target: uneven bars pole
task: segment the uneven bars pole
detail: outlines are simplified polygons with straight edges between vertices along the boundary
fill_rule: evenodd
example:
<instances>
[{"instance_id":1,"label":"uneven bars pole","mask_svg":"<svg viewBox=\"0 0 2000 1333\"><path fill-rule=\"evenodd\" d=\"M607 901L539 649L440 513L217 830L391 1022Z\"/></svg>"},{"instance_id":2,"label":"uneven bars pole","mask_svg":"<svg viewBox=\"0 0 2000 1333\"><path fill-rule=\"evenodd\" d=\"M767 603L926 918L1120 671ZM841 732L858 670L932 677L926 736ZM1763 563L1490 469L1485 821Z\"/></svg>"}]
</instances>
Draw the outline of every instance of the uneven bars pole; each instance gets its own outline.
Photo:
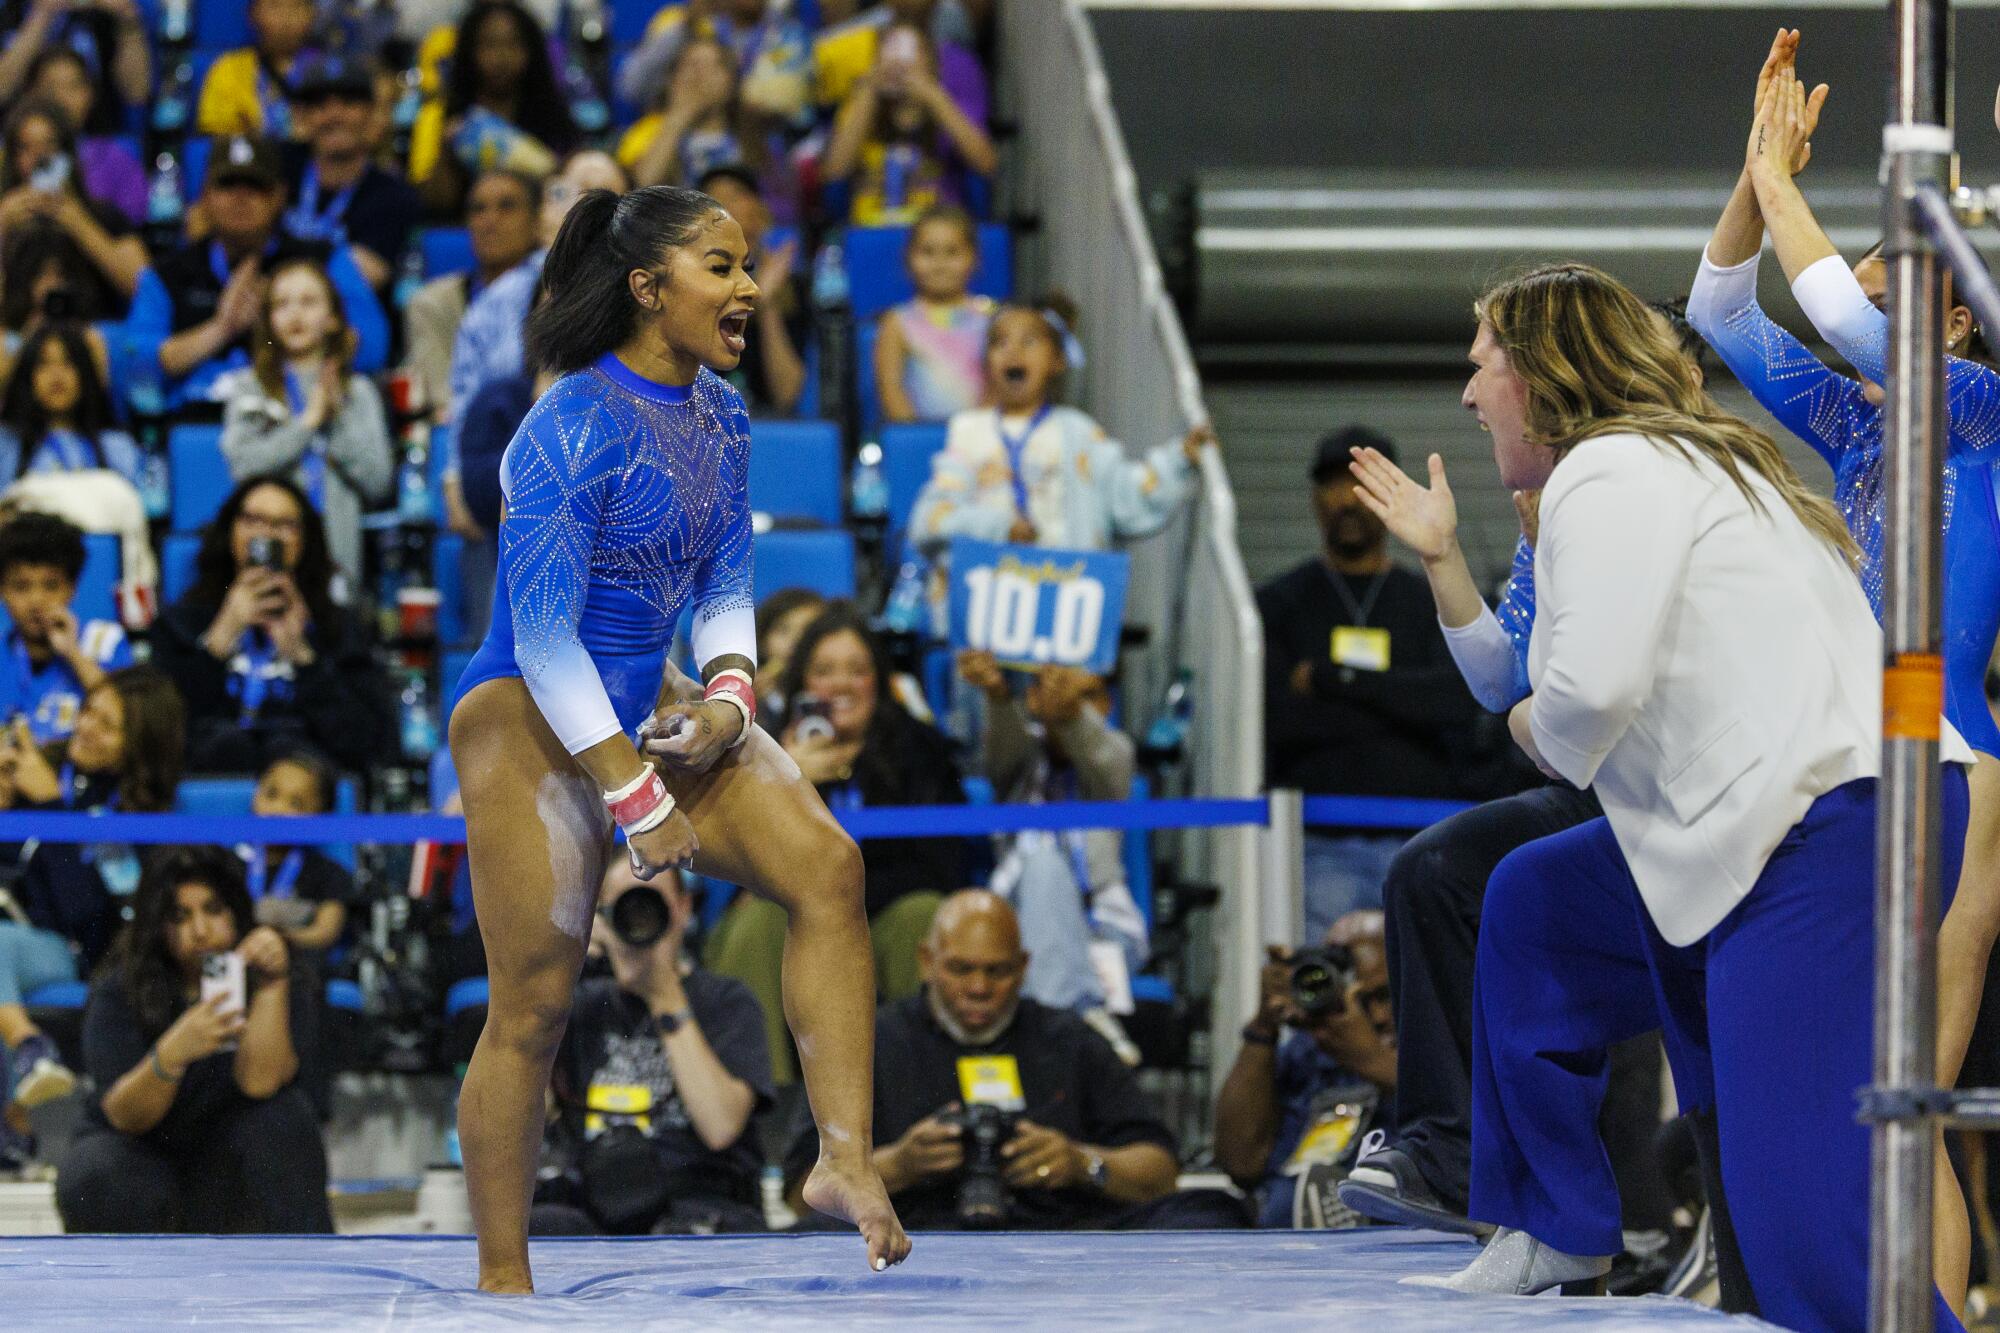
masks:
<instances>
[{"instance_id":1,"label":"uneven bars pole","mask_svg":"<svg viewBox=\"0 0 2000 1333\"><path fill-rule=\"evenodd\" d=\"M1945 185L1950 157L1950 0L1890 0L1892 83L1884 142L1886 177L1884 213L1890 328L1885 425L1884 601L1885 665L1883 761L1877 816L1876 972L1874 1076L1877 1091L1926 1092L1935 1084L1935 993L1940 805L1935 701L1941 694L1940 565L1940 471L1944 430L1941 265L1924 227L1916 192L1922 184ZM1928 1098L1901 1098L1900 1107L1873 1127L1871 1186L1870 1325L1878 1333L1915 1333L1932 1329L1933 1123L1923 1109Z\"/></svg>"}]
</instances>

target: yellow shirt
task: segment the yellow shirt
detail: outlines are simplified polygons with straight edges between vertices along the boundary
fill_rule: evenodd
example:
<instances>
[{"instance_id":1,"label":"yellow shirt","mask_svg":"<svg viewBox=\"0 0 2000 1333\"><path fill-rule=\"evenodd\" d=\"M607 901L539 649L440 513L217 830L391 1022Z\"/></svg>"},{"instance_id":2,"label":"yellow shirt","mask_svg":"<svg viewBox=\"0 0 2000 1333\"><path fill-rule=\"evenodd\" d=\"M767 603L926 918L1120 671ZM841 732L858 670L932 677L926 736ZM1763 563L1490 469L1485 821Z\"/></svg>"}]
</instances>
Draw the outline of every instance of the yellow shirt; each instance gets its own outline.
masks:
<instances>
[{"instance_id":1,"label":"yellow shirt","mask_svg":"<svg viewBox=\"0 0 2000 1333\"><path fill-rule=\"evenodd\" d=\"M818 102L823 106L836 105L845 99L855 83L874 66L881 28L873 24L864 23L828 32L815 41L813 51Z\"/></svg>"},{"instance_id":2,"label":"yellow shirt","mask_svg":"<svg viewBox=\"0 0 2000 1333\"><path fill-rule=\"evenodd\" d=\"M633 169L658 137L663 117L659 112L647 114L634 123L620 138L615 153L616 160L629 172Z\"/></svg>"},{"instance_id":3,"label":"yellow shirt","mask_svg":"<svg viewBox=\"0 0 2000 1333\"><path fill-rule=\"evenodd\" d=\"M443 133L445 121L444 104L440 97L428 100L423 104L412 127L409 167L409 178L412 183L420 183L428 179L434 171L443 148Z\"/></svg>"},{"instance_id":4,"label":"yellow shirt","mask_svg":"<svg viewBox=\"0 0 2000 1333\"><path fill-rule=\"evenodd\" d=\"M209 69L200 92L196 116L196 130L203 135L263 134L275 131L266 125L266 100L281 110L286 124L278 128L289 134L289 117L282 91L273 87L264 74L255 49L244 48L221 54Z\"/></svg>"}]
</instances>

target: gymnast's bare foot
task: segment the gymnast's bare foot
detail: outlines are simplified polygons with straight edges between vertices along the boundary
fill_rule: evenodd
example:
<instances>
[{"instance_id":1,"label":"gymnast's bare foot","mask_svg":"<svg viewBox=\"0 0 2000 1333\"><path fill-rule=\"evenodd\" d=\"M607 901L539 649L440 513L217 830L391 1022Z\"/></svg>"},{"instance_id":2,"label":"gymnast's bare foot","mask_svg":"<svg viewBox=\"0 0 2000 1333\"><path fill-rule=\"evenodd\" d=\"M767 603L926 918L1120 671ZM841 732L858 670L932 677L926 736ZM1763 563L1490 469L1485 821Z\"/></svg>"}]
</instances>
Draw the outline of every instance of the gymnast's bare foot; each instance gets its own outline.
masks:
<instances>
[{"instance_id":1,"label":"gymnast's bare foot","mask_svg":"<svg viewBox=\"0 0 2000 1333\"><path fill-rule=\"evenodd\" d=\"M865 1159L855 1167L840 1166L821 1156L802 1190L805 1202L822 1214L851 1222L860 1230L867 1244L870 1268L877 1272L902 1262L911 1252L911 1245L878 1174Z\"/></svg>"},{"instance_id":2,"label":"gymnast's bare foot","mask_svg":"<svg viewBox=\"0 0 2000 1333\"><path fill-rule=\"evenodd\" d=\"M526 1266L496 1266L490 1269L482 1265L478 1288L482 1293L504 1295L533 1295L534 1291L531 1273Z\"/></svg>"}]
</instances>

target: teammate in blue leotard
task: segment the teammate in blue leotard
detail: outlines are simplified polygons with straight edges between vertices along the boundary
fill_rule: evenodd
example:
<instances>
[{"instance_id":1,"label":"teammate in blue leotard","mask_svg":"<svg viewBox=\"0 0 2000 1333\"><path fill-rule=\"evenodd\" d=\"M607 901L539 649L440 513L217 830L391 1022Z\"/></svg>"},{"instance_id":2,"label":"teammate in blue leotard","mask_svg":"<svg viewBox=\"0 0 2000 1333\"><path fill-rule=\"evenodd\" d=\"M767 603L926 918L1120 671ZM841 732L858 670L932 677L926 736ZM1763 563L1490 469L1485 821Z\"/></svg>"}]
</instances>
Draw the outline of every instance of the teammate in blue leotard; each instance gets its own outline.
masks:
<instances>
[{"instance_id":1,"label":"teammate in blue leotard","mask_svg":"<svg viewBox=\"0 0 2000 1333\"><path fill-rule=\"evenodd\" d=\"M737 365L757 296L741 227L710 198L692 191L656 186L623 196L593 190L573 208L545 262L543 300L527 327L530 360L562 375L530 412L504 456L499 576L491 632L467 670L451 722L451 747L463 784L474 895L489 962L490 1010L461 1093L459 1122L485 1291L531 1292L527 1224L549 1074L592 925L596 891L616 823L642 876L691 865L774 899L789 913L784 993L823 1147L805 1199L861 1228L874 1269L902 1260L910 1247L871 1161L873 982L859 852L778 745L752 722L755 646L747 485L748 425L741 398L712 372ZM705 689L669 666L668 643L685 608ZM688 1016L658 1015L669 1042Z\"/></svg>"},{"instance_id":2,"label":"teammate in blue leotard","mask_svg":"<svg viewBox=\"0 0 2000 1333\"><path fill-rule=\"evenodd\" d=\"M1882 389L1887 376L1886 264L1872 250L1850 269L1820 228L1794 178L1811 154L1799 151L1789 171L1775 157L1784 141L1809 141L1826 90L1807 92L1794 73L1798 33L1779 34L1787 56L1777 72L1789 109L1758 120L1767 137L1760 169L1754 130L1748 164L1708 246L1689 315L1761 403L1825 457L1835 470L1835 498L1864 551L1863 586L1881 613ZM1970 806L1961 878L1939 936L1937 1075L1941 1087L1956 1084L1970 1040L2000 917L2000 731L1986 702L1984 684L2000 625L2000 526L1991 470L2000 457L2000 373L1972 358L1991 355L1969 309L1952 305L1947 286L1945 326L1948 454L1943 477L1944 549L1944 652L1946 716L1979 755L1969 777ZM1863 378L1858 382L1830 372L1756 308L1756 260L1766 229L1807 318ZM1963 1305L1970 1259L1970 1229L1956 1178L1939 1153L1936 1260L1940 1286L1955 1308Z\"/></svg>"}]
</instances>

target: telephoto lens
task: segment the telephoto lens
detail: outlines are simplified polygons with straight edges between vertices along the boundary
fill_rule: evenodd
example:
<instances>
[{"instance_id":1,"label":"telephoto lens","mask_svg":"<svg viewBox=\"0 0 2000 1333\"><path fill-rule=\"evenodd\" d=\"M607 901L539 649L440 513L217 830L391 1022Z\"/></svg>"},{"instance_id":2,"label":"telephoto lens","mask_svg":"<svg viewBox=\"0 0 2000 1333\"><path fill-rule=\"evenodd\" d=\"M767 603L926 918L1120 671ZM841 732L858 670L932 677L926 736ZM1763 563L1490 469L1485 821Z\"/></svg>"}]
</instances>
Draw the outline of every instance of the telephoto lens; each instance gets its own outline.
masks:
<instances>
[{"instance_id":1,"label":"telephoto lens","mask_svg":"<svg viewBox=\"0 0 2000 1333\"><path fill-rule=\"evenodd\" d=\"M1337 945L1322 949L1302 951L1293 955L1289 961L1291 969L1290 989L1293 1002L1309 1019L1344 1009L1346 994L1354 979L1354 964L1351 952Z\"/></svg>"},{"instance_id":2,"label":"telephoto lens","mask_svg":"<svg viewBox=\"0 0 2000 1333\"><path fill-rule=\"evenodd\" d=\"M671 924L671 912L663 893L649 885L637 885L626 890L611 904L610 923L614 932L621 941L634 948L648 948L666 933Z\"/></svg>"}]
</instances>

